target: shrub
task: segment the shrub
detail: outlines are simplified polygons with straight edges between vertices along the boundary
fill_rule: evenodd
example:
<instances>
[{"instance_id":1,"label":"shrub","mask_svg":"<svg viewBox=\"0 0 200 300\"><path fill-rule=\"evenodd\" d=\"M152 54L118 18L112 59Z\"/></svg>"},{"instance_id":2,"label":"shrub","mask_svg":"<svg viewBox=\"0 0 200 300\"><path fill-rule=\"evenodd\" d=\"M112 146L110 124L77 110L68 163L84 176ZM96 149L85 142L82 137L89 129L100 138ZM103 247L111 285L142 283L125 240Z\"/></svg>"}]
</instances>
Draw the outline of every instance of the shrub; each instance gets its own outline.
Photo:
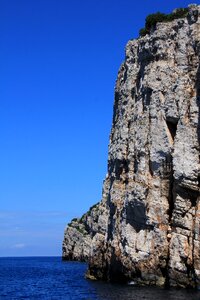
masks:
<instances>
[{"instance_id":1,"label":"shrub","mask_svg":"<svg viewBox=\"0 0 200 300\"><path fill-rule=\"evenodd\" d=\"M77 231L84 236L88 235L87 234L87 233L82 227L81 229L78 225L78 227L76 227Z\"/></svg>"},{"instance_id":2,"label":"shrub","mask_svg":"<svg viewBox=\"0 0 200 300\"><path fill-rule=\"evenodd\" d=\"M77 222L78 220L78 218L74 218L70 221L73 222Z\"/></svg>"},{"instance_id":3,"label":"shrub","mask_svg":"<svg viewBox=\"0 0 200 300\"><path fill-rule=\"evenodd\" d=\"M145 20L145 28L142 28L139 33L141 37L142 36L146 36L145 35L150 33L151 28L155 29L157 23L160 22L169 22L174 20L177 19L186 17L188 13L188 8L180 8L178 9L177 9L173 12L169 14L166 14L158 12L153 14L148 15Z\"/></svg>"},{"instance_id":4,"label":"shrub","mask_svg":"<svg viewBox=\"0 0 200 300\"><path fill-rule=\"evenodd\" d=\"M86 215L85 213L83 216L82 214L82 217L80 219L80 223L82 224Z\"/></svg>"},{"instance_id":5,"label":"shrub","mask_svg":"<svg viewBox=\"0 0 200 300\"><path fill-rule=\"evenodd\" d=\"M89 212L90 211L97 207L99 203L97 203L95 204L89 208Z\"/></svg>"},{"instance_id":6,"label":"shrub","mask_svg":"<svg viewBox=\"0 0 200 300\"><path fill-rule=\"evenodd\" d=\"M150 32L145 28L141 28L143 29L140 29L139 34L140 36L144 36Z\"/></svg>"},{"instance_id":7,"label":"shrub","mask_svg":"<svg viewBox=\"0 0 200 300\"><path fill-rule=\"evenodd\" d=\"M146 29L149 31L153 26L154 28L157 22L162 22L166 20L166 15L162 13L158 12L157 13L151 14L146 17L145 24L145 29Z\"/></svg>"},{"instance_id":8,"label":"shrub","mask_svg":"<svg viewBox=\"0 0 200 300\"><path fill-rule=\"evenodd\" d=\"M172 13L173 19L176 19L186 17L188 13L188 8L181 8L177 9L173 12L175 13Z\"/></svg>"},{"instance_id":9,"label":"shrub","mask_svg":"<svg viewBox=\"0 0 200 300\"><path fill-rule=\"evenodd\" d=\"M70 227L74 226L71 224L74 222L79 222L79 219L77 218L73 218L70 223L69 222L67 226Z\"/></svg>"}]
</instances>

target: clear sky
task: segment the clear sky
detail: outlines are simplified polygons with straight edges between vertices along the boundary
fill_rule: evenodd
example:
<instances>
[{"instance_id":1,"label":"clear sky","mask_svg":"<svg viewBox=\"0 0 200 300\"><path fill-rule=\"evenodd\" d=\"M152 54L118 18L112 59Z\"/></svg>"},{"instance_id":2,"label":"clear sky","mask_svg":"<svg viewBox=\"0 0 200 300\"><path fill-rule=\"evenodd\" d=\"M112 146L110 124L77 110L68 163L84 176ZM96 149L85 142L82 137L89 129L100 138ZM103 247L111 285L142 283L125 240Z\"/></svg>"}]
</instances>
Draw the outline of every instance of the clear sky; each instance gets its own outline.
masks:
<instances>
[{"instance_id":1,"label":"clear sky","mask_svg":"<svg viewBox=\"0 0 200 300\"><path fill-rule=\"evenodd\" d=\"M107 152L112 119L114 87L118 69L124 58L124 49L128 39L137 38L139 29L144 26L145 15L159 11L168 13L175 8L187 6L192 1L170 0L165 1L133 0L21 0L0 0L0 74L1 78L0 93L0 256L49 255L61 255L61 249L64 227L73 217L80 216L92 205L101 199L102 184L107 168Z\"/></svg>"}]
</instances>

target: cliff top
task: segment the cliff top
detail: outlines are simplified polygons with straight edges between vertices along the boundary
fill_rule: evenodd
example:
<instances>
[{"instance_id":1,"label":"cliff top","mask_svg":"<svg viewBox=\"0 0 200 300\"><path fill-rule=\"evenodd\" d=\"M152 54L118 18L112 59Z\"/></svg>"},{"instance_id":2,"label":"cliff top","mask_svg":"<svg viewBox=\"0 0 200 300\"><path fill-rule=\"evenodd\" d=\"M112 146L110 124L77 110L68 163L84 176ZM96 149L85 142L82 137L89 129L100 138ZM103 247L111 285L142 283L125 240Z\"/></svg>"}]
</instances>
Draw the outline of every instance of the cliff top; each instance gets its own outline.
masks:
<instances>
[{"instance_id":1,"label":"cliff top","mask_svg":"<svg viewBox=\"0 0 200 300\"><path fill-rule=\"evenodd\" d=\"M170 22L176 19L185 18L190 14L188 13L192 10L195 10L200 5L195 4L191 4L187 6L189 7L183 8L178 8L173 10L172 13L167 14L159 12L154 13L147 16L145 20L145 27L141 29L140 28L139 34L141 37L151 33L152 30L153 32L156 28L156 23Z\"/></svg>"}]
</instances>

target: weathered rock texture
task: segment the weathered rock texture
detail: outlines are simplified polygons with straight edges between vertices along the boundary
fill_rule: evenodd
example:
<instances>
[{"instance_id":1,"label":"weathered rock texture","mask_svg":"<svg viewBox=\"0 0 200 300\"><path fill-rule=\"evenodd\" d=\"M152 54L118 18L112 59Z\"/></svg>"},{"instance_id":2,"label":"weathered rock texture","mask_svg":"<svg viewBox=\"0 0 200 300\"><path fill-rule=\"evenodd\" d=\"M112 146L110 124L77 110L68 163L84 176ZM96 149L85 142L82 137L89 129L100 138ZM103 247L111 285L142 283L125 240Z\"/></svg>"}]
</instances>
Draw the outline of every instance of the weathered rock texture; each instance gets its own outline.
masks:
<instances>
[{"instance_id":1,"label":"weathered rock texture","mask_svg":"<svg viewBox=\"0 0 200 300\"><path fill-rule=\"evenodd\" d=\"M89 263L88 276L113 281L125 281L132 280L139 284L167 285L185 287L189 286L194 287L200 285L200 198L199 194L200 182L200 67L200 6L190 5L188 17L167 23L158 23L155 29L150 34L136 40L129 41L126 48L126 56L125 61L120 68L116 84L113 122L110 140L108 163L108 172L104 184L102 201L81 219L66 229L63 247L63 259L87 259ZM83 234L75 228L81 226Z\"/></svg>"}]
</instances>

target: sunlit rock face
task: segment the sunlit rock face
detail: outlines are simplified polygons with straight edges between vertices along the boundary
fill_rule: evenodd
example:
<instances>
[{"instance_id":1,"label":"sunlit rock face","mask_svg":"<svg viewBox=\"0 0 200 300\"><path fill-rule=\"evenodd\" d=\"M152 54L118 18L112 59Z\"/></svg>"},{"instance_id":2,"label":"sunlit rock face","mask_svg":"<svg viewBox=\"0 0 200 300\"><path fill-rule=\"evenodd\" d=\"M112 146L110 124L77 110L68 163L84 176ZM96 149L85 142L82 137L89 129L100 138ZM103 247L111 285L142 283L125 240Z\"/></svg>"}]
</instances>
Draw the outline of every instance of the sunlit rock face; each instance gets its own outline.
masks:
<instances>
[{"instance_id":1,"label":"sunlit rock face","mask_svg":"<svg viewBox=\"0 0 200 300\"><path fill-rule=\"evenodd\" d=\"M110 138L108 161L108 172L104 183L102 201L88 213L76 224L81 224L85 233L77 232L77 225L73 224L66 229L63 245L63 259L72 259L85 260L89 261L88 277L122 282L133 281L138 284L164 285L186 287L195 287L200 285L200 145L200 63L200 6L190 5L188 17L165 23L157 23L156 28L149 34L136 40L130 40L126 47L126 55L124 63L120 67L116 84L113 123Z\"/></svg>"}]
</instances>

